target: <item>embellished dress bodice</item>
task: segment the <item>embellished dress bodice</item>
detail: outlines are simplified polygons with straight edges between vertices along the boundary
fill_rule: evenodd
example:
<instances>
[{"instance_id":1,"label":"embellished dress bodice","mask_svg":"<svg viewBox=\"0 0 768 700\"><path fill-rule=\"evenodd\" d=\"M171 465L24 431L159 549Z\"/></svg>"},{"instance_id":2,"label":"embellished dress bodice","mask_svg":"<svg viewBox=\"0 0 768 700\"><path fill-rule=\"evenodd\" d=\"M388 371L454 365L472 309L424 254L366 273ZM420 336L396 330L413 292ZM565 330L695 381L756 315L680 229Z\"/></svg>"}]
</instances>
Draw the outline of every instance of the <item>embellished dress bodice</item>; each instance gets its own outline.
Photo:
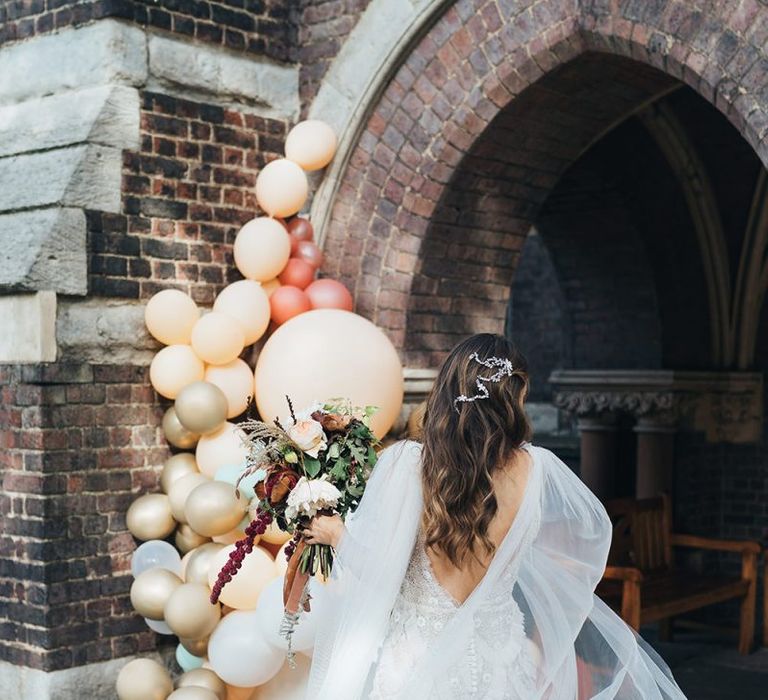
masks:
<instances>
[{"instance_id":1,"label":"embellished dress bodice","mask_svg":"<svg viewBox=\"0 0 768 700\"><path fill-rule=\"evenodd\" d=\"M461 660L426 700L525 700L532 696L535 677L535 647L525 634L523 614L513 595L519 563L509 566L500 576L487 600L474 614L474 629ZM412 675L419 673L419 660L430 650L432 643L460 606L450 593L438 583L425 549L423 533L419 533L400 591L390 617L387 633L379 652L378 662L373 671L369 700L413 700L402 696L403 685Z\"/></svg>"}]
</instances>

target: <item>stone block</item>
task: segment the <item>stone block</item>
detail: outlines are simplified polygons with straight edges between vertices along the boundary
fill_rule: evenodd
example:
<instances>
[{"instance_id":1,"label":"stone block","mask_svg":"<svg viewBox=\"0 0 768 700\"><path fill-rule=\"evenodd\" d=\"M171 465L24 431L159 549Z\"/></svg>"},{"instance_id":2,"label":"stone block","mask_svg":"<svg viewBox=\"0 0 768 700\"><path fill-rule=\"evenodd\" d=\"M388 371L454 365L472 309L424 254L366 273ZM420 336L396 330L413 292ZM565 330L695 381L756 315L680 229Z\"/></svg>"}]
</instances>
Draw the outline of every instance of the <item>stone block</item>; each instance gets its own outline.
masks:
<instances>
[{"instance_id":1,"label":"stone block","mask_svg":"<svg viewBox=\"0 0 768 700\"><path fill-rule=\"evenodd\" d=\"M55 332L56 316L56 293L49 291L43 291L32 294L23 294L0 296L0 326L4 330L0 335L0 363L35 363L55 361L57 352Z\"/></svg>"}]
</instances>

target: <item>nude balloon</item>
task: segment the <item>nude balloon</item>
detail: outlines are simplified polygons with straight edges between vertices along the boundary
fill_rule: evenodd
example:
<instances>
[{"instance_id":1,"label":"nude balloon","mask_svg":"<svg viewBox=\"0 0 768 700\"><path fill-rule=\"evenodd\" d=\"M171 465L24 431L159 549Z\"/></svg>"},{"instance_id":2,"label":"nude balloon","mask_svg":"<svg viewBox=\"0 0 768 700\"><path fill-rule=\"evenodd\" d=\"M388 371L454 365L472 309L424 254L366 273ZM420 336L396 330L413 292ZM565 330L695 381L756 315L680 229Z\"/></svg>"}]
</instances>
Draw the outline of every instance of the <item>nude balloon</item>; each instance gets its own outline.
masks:
<instances>
[{"instance_id":1,"label":"nude balloon","mask_svg":"<svg viewBox=\"0 0 768 700\"><path fill-rule=\"evenodd\" d=\"M214 692L219 700L226 700L226 686L222 680L210 669L201 668L187 672L180 677L177 682L177 688L188 687L195 687L206 688Z\"/></svg>"},{"instance_id":2,"label":"nude balloon","mask_svg":"<svg viewBox=\"0 0 768 700\"><path fill-rule=\"evenodd\" d=\"M285 285L276 290L270 298L272 320L278 325L282 324L291 319L311 309L311 304L309 298L304 291L297 287Z\"/></svg>"},{"instance_id":3,"label":"nude balloon","mask_svg":"<svg viewBox=\"0 0 768 700\"><path fill-rule=\"evenodd\" d=\"M147 658L139 658L128 662L119 672L116 684L116 689L119 700L165 700L173 690L173 685L170 675L166 669L157 662Z\"/></svg>"},{"instance_id":4,"label":"nude balloon","mask_svg":"<svg viewBox=\"0 0 768 700\"><path fill-rule=\"evenodd\" d=\"M261 283L247 279L237 281L224 288L217 297L213 305L213 310L235 318L239 322L245 333L245 345L250 345L257 341L264 333L268 326L270 318L269 298Z\"/></svg>"},{"instance_id":5,"label":"nude balloon","mask_svg":"<svg viewBox=\"0 0 768 700\"><path fill-rule=\"evenodd\" d=\"M187 554L206 543L210 542L210 538L200 534L187 524L180 523L174 536L174 541L177 547L182 553Z\"/></svg>"},{"instance_id":6,"label":"nude balloon","mask_svg":"<svg viewBox=\"0 0 768 700\"><path fill-rule=\"evenodd\" d=\"M189 344L192 328L198 319L201 313L195 302L185 293L175 289L167 289L156 293L148 302L145 308L145 323L150 334L165 345L182 344Z\"/></svg>"},{"instance_id":7,"label":"nude balloon","mask_svg":"<svg viewBox=\"0 0 768 700\"><path fill-rule=\"evenodd\" d=\"M384 333L367 319L347 311L331 309L319 309L302 313L276 329L264 345L258 359L255 371L255 393L258 410L263 420L270 422L285 413L285 394L289 395L296 406L310 405L313 401L336 397L347 397L356 406L375 405L380 409L370 420L376 436L383 437L398 417L402 404L404 387L402 367L397 351Z\"/></svg>"},{"instance_id":8,"label":"nude balloon","mask_svg":"<svg viewBox=\"0 0 768 700\"><path fill-rule=\"evenodd\" d=\"M220 389L227 401L227 409L226 418L232 418L241 414L246 410L249 400L253 395L253 388L252 371L246 362L238 358L225 365L210 366L206 369L205 380Z\"/></svg>"},{"instance_id":9,"label":"nude balloon","mask_svg":"<svg viewBox=\"0 0 768 700\"><path fill-rule=\"evenodd\" d=\"M313 265L300 258L290 258L287 263L286 266L279 276L279 281L282 285L293 286L303 290L314 280L316 269Z\"/></svg>"},{"instance_id":10,"label":"nude balloon","mask_svg":"<svg viewBox=\"0 0 768 700\"><path fill-rule=\"evenodd\" d=\"M245 345L245 332L237 320L220 312L212 311L201 318L195 325L192 332L191 344L195 354L207 363L215 365L227 364L236 358L242 351Z\"/></svg>"},{"instance_id":11,"label":"nude balloon","mask_svg":"<svg viewBox=\"0 0 768 700\"><path fill-rule=\"evenodd\" d=\"M242 439L243 433L234 423L226 422L219 431L202 437L198 443L196 451L196 458L198 466L201 472L210 478L214 478L219 468L228 464L240 464L244 462L248 453Z\"/></svg>"},{"instance_id":12,"label":"nude balloon","mask_svg":"<svg viewBox=\"0 0 768 700\"><path fill-rule=\"evenodd\" d=\"M196 355L190 345L168 345L160 350L153 359L150 365L150 381L155 390L164 397L171 399L175 399L179 392L187 385L203 378L205 369L204 362Z\"/></svg>"},{"instance_id":13,"label":"nude balloon","mask_svg":"<svg viewBox=\"0 0 768 700\"><path fill-rule=\"evenodd\" d=\"M169 488L168 497L172 514L176 521L183 523L187 523L184 507L189 494L198 486L211 480L204 474L198 472L189 474L180 478L172 483Z\"/></svg>"},{"instance_id":14,"label":"nude balloon","mask_svg":"<svg viewBox=\"0 0 768 700\"><path fill-rule=\"evenodd\" d=\"M133 536L140 540L146 541L151 540L162 540L170 534L176 526L172 513L168 496L164 494L147 494L139 497L130 505L126 514L126 522L127 528Z\"/></svg>"},{"instance_id":15,"label":"nude balloon","mask_svg":"<svg viewBox=\"0 0 768 700\"><path fill-rule=\"evenodd\" d=\"M311 241L300 241L296 247L295 257L303 260L317 269L321 267L324 259L323 253L315 243Z\"/></svg>"},{"instance_id":16,"label":"nude balloon","mask_svg":"<svg viewBox=\"0 0 768 700\"><path fill-rule=\"evenodd\" d=\"M164 616L166 621L169 626L179 638L200 639L210 634L217 625L221 617L221 610L219 604L211 604L209 599L210 593L208 586L195 583L184 583L175 589L165 605Z\"/></svg>"},{"instance_id":17,"label":"nude balloon","mask_svg":"<svg viewBox=\"0 0 768 700\"><path fill-rule=\"evenodd\" d=\"M349 311L353 311L354 301L352 295L346 287L342 283L332 279L319 279L311 283L305 290L313 309L326 308L339 309Z\"/></svg>"},{"instance_id":18,"label":"nude balloon","mask_svg":"<svg viewBox=\"0 0 768 700\"><path fill-rule=\"evenodd\" d=\"M169 492L172 483L183 477L190 474L199 473L193 453L178 453L168 458L164 464L160 479L161 488L165 493Z\"/></svg>"},{"instance_id":19,"label":"nude balloon","mask_svg":"<svg viewBox=\"0 0 768 700\"><path fill-rule=\"evenodd\" d=\"M306 171L312 171L321 169L328 165L334 157L337 146L337 138L335 132L326 122L319 120L304 120L293 127L286 137L285 148L286 157L299 165Z\"/></svg>"},{"instance_id":20,"label":"nude balloon","mask_svg":"<svg viewBox=\"0 0 768 700\"><path fill-rule=\"evenodd\" d=\"M240 522L247 507L245 499L238 499L234 487L227 483L216 481L210 481L196 487L187 497L184 508L186 519L191 528L205 537L211 537L223 534L230 531Z\"/></svg>"},{"instance_id":21,"label":"nude balloon","mask_svg":"<svg viewBox=\"0 0 768 700\"><path fill-rule=\"evenodd\" d=\"M193 433L184 427L179 421L173 406L171 406L165 412L162 423L163 432L165 437L171 445L180 449L189 449L194 447L199 439L200 435Z\"/></svg>"},{"instance_id":22,"label":"nude balloon","mask_svg":"<svg viewBox=\"0 0 768 700\"><path fill-rule=\"evenodd\" d=\"M271 216L288 217L300 211L306 200L308 193L308 181L303 169L293 161L286 159L278 159L269 163L262 169L257 178L255 190L257 201L260 207Z\"/></svg>"},{"instance_id":23,"label":"nude balloon","mask_svg":"<svg viewBox=\"0 0 768 700\"><path fill-rule=\"evenodd\" d=\"M265 281L275 278L281 271L289 258L291 249L290 238L284 226L275 219L267 217L258 217L246 223L237 234L234 244L234 258L236 266L243 276L247 279L258 281Z\"/></svg>"},{"instance_id":24,"label":"nude balloon","mask_svg":"<svg viewBox=\"0 0 768 700\"><path fill-rule=\"evenodd\" d=\"M208 583L208 574L213 557L220 551L224 549L225 545L211 542L202 545L192 552L184 572L184 578L185 582L192 582L206 584Z\"/></svg>"},{"instance_id":25,"label":"nude balloon","mask_svg":"<svg viewBox=\"0 0 768 700\"><path fill-rule=\"evenodd\" d=\"M135 610L144 617L153 620L162 620L164 607L169 597L178 586L182 584L181 578L167 569L156 567L139 574L131 585L130 594L130 600Z\"/></svg>"}]
</instances>

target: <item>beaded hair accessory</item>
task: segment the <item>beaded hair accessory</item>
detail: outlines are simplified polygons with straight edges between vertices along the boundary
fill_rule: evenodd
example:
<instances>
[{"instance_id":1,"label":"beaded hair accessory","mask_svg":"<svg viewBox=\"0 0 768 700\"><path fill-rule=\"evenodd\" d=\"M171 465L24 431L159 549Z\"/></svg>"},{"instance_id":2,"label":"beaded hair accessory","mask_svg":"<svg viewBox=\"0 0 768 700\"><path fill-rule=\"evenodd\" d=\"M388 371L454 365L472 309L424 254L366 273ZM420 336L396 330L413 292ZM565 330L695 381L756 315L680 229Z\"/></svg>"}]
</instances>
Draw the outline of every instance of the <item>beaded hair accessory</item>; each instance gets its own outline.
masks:
<instances>
[{"instance_id":1,"label":"beaded hair accessory","mask_svg":"<svg viewBox=\"0 0 768 700\"><path fill-rule=\"evenodd\" d=\"M476 385L479 392L473 396L469 397L462 394L457 396L454 400L454 409L459 412L458 403L463 402L473 402L479 399L486 399L490 396L489 391L485 383L491 382L496 383L502 380L502 378L512 376L515 371L510 360L505 358L491 357L484 360L480 359L478 353L474 352L470 357L470 359L489 369L496 369L495 373L490 376L485 377L479 376L476 380Z\"/></svg>"}]
</instances>

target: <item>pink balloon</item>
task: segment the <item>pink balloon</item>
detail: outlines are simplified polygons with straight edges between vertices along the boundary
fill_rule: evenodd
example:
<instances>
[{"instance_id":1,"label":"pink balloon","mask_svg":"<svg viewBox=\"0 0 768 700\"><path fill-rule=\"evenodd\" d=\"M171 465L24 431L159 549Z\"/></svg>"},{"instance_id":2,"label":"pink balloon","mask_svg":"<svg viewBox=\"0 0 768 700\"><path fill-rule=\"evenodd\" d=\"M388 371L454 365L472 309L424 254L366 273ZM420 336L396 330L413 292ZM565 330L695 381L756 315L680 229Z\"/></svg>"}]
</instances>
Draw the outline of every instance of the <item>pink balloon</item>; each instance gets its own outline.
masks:
<instances>
[{"instance_id":1,"label":"pink balloon","mask_svg":"<svg viewBox=\"0 0 768 700\"><path fill-rule=\"evenodd\" d=\"M310 241L300 241L296 247L295 257L302 259L317 268L321 267L324 257L322 252L314 242Z\"/></svg>"},{"instance_id":2,"label":"pink balloon","mask_svg":"<svg viewBox=\"0 0 768 700\"><path fill-rule=\"evenodd\" d=\"M281 285L285 285L297 287L302 290L312 283L315 275L315 267L304 260L297 258L291 258L278 278Z\"/></svg>"},{"instance_id":3,"label":"pink balloon","mask_svg":"<svg viewBox=\"0 0 768 700\"><path fill-rule=\"evenodd\" d=\"M321 279L313 281L305 290L313 309L324 308L332 308L350 311L353 311L354 301L352 295L346 287L342 283L332 279Z\"/></svg>"},{"instance_id":4,"label":"pink balloon","mask_svg":"<svg viewBox=\"0 0 768 700\"><path fill-rule=\"evenodd\" d=\"M302 313L311 309L311 304L308 296L304 291L294 286L284 285L277 289L270 298L271 313L272 318L276 325L280 325L292 318Z\"/></svg>"}]
</instances>

